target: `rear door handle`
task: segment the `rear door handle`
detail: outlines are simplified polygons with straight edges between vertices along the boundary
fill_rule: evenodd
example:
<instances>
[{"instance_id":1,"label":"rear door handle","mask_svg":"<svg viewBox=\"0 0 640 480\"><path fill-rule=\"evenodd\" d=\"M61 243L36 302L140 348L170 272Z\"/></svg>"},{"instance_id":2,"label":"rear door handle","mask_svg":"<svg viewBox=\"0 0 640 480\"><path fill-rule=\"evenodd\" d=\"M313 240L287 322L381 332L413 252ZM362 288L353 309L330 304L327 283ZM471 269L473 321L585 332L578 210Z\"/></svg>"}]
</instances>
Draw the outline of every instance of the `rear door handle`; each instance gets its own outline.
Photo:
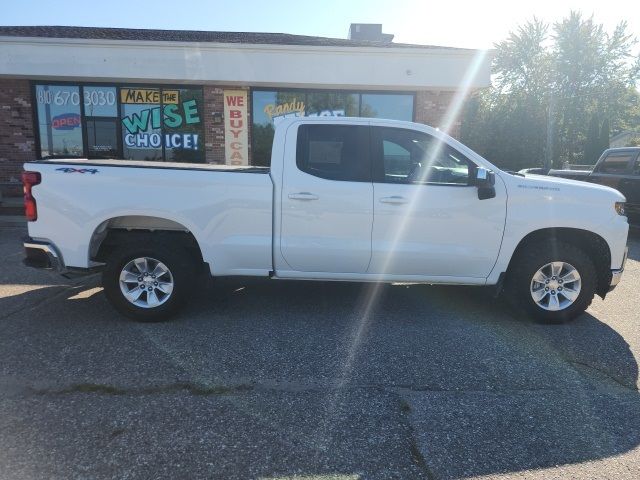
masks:
<instances>
[{"instance_id":1,"label":"rear door handle","mask_svg":"<svg viewBox=\"0 0 640 480\"><path fill-rule=\"evenodd\" d=\"M408 203L408 201L405 197L399 196L391 196L389 197L383 197L378 200L382 203L393 204L404 204Z\"/></svg>"},{"instance_id":2,"label":"rear door handle","mask_svg":"<svg viewBox=\"0 0 640 480\"><path fill-rule=\"evenodd\" d=\"M297 193L292 193L288 195L288 198L291 199L308 201L311 200L318 200L318 196L309 192L301 192Z\"/></svg>"}]
</instances>

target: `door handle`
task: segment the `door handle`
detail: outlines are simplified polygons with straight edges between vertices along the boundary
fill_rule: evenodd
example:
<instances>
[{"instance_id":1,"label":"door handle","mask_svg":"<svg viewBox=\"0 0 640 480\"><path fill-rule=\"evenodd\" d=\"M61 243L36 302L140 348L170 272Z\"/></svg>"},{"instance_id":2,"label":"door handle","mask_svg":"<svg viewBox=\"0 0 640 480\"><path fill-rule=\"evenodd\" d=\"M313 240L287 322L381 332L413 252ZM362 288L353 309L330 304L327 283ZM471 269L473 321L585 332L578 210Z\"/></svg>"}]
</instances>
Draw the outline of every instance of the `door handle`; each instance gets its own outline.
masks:
<instances>
[{"instance_id":1,"label":"door handle","mask_svg":"<svg viewBox=\"0 0 640 480\"><path fill-rule=\"evenodd\" d=\"M404 204L408 203L408 201L405 197L399 196L391 196L389 197L383 197L378 200L382 203L393 204Z\"/></svg>"},{"instance_id":2,"label":"door handle","mask_svg":"<svg viewBox=\"0 0 640 480\"><path fill-rule=\"evenodd\" d=\"M292 193L288 195L288 198L291 199L308 201L311 200L317 200L319 197L316 195L309 192L300 192L298 193Z\"/></svg>"}]
</instances>

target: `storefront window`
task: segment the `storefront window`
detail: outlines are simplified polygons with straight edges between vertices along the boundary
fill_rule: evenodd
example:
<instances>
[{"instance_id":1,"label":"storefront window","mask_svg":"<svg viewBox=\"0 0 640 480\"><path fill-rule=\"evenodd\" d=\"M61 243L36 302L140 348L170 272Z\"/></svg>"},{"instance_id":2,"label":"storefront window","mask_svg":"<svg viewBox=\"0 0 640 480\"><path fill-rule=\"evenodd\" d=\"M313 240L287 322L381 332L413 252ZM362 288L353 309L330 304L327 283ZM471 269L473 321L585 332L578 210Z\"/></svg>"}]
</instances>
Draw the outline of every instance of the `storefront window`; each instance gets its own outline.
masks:
<instances>
[{"instance_id":1,"label":"storefront window","mask_svg":"<svg viewBox=\"0 0 640 480\"><path fill-rule=\"evenodd\" d=\"M335 92L316 92L314 93L308 93L306 97L306 101L305 116L359 116L359 94Z\"/></svg>"},{"instance_id":2,"label":"storefront window","mask_svg":"<svg viewBox=\"0 0 640 480\"><path fill-rule=\"evenodd\" d=\"M94 86L84 86L83 88L84 110L85 116L98 117L117 117L117 96L116 87Z\"/></svg>"},{"instance_id":3,"label":"storefront window","mask_svg":"<svg viewBox=\"0 0 640 480\"><path fill-rule=\"evenodd\" d=\"M365 117L370 117L409 121L413 121L413 103L414 99L413 95L383 94L361 94L361 112L360 116Z\"/></svg>"},{"instance_id":4,"label":"storefront window","mask_svg":"<svg viewBox=\"0 0 640 480\"><path fill-rule=\"evenodd\" d=\"M120 157L118 122L117 90L115 86L83 86L84 117L86 130L88 158L116 158Z\"/></svg>"},{"instance_id":5,"label":"storefront window","mask_svg":"<svg viewBox=\"0 0 640 480\"><path fill-rule=\"evenodd\" d=\"M385 118L411 121L413 117L413 94L375 94L351 92L304 91L300 90L278 91L253 90L252 98L253 125L252 136L253 140L252 157L252 163L256 165L269 165L275 127L281 119L293 116L356 116Z\"/></svg>"},{"instance_id":6,"label":"storefront window","mask_svg":"<svg viewBox=\"0 0 640 480\"><path fill-rule=\"evenodd\" d=\"M203 118L200 109L203 102L202 90L196 89L178 89L173 100L177 103L168 103L165 94L164 117L165 157L167 161L192 163L201 163L205 161L205 156L203 134Z\"/></svg>"},{"instance_id":7,"label":"storefront window","mask_svg":"<svg viewBox=\"0 0 640 480\"><path fill-rule=\"evenodd\" d=\"M80 100L80 90L78 86L44 85L38 85L35 90L41 153L43 158L59 156L74 157L80 157L84 155Z\"/></svg>"},{"instance_id":8,"label":"storefront window","mask_svg":"<svg viewBox=\"0 0 640 480\"><path fill-rule=\"evenodd\" d=\"M160 102L161 90L154 88L122 88L120 92L122 133L123 137L123 155L125 159L153 161L161 161L163 157L161 121L161 107Z\"/></svg>"},{"instance_id":9,"label":"storefront window","mask_svg":"<svg viewBox=\"0 0 640 480\"><path fill-rule=\"evenodd\" d=\"M36 85L35 90L40 138L41 157L64 156L68 157L113 158L198 163L205 162L203 118L203 93L201 88L176 88L103 85Z\"/></svg>"},{"instance_id":10,"label":"storefront window","mask_svg":"<svg viewBox=\"0 0 640 480\"><path fill-rule=\"evenodd\" d=\"M117 118L92 118L86 119L88 158L116 158L119 156Z\"/></svg>"},{"instance_id":11,"label":"storefront window","mask_svg":"<svg viewBox=\"0 0 640 480\"><path fill-rule=\"evenodd\" d=\"M303 116L305 112L306 93L297 91L253 91L253 123L252 136L253 140L252 159L252 164L267 166L269 165L275 125L281 120L291 116Z\"/></svg>"}]
</instances>

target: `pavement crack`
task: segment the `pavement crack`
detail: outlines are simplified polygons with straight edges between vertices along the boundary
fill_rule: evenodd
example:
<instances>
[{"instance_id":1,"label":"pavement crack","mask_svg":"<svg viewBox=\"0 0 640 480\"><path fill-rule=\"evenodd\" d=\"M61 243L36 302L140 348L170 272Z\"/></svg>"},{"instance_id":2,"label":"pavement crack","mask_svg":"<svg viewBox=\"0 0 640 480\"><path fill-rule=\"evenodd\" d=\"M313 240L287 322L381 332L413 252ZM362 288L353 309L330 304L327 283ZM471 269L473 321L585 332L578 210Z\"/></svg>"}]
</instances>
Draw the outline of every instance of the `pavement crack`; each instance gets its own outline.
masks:
<instances>
[{"instance_id":1,"label":"pavement crack","mask_svg":"<svg viewBox=\"0 0 640 480\"><path fill-rule=\"evenodd\" d=\"M230 386L224 385L208 385L185 382L179 382L170 384L137 388L132 388L116 387L111 385L92 383L77 383L61 389L42 388L44 389L30 388L26 389L31 393L37 395L60 395L77 394L122 395L141 395L168 394L186 392L195 395L205 396L224 395L247 392L254 388L250 385L243 384Z\"/></svg>"},{"instance_id":2,"label":"pavement crack","mask_svg":"<svg viewBox=\"0 0 640 480\"><path fill-rule=\"evenodd\" d=\"M609 372L605 370L588 363L572 359L566 358L564 359L572 365L586 369L598 373L600 377L604 377L609 380L613 382L626 390L634 392L638 392L638 387L634 384L630 384L625 382L621 379L613 375Z\"/></svg>"},{"instance_id":3,"label":"pavement crack","mask_svg":"<svg viewBox=\"0 0 640 480\"><path fill-rule=\"evenodd\" d=\"M61 387L24 385L14 382L0 382L0 391L4 389L6 393L11 391L15 394L32 395L58 395L81 394L112 395L144 395L185 393L193 395L236 395L248 393L312 393L353 392L366 390L396 395L400 398L405 394L416 393L420 394L489 395L506 395L539 394L584 390L584 387L577 389L566 388L560 389L541 388L537 389L508 388L504 389L480 389L470 388L450 389L428 386L400 384L359 383L349 385L284 382L247 382L243 381L223 383L210 383L206 381L190 381L186 380L167 384L138 386L120 386L102 383L80 382ZM628 390L638 391L616 380L617 384ZM400 404L404 413L409 413L408 404Z\"/></svg>"},{"instance_id":4,"label":"pavement crack","mask_svg":"<svg viewBox=\"0 0 640 480\"><path fill-rule=\"evenodd\" d=\"M434 474L429 467L425 458L419 447L414 428L410 420L411 408L410 404L399 394L395 393L399 405L400 417L405 426L407 433L407 440L410 458L414 464L427 480L432 480L436 478Z\"/></svg>"}]
</instances>

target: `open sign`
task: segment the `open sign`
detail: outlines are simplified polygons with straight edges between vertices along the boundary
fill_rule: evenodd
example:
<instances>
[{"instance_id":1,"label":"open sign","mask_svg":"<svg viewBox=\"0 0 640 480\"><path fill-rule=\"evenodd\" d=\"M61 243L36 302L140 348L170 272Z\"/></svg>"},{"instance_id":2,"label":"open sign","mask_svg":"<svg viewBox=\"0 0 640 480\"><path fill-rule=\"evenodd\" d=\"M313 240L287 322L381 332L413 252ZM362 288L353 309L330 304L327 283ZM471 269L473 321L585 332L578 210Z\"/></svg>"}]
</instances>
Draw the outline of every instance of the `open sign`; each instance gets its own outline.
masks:
<instances>
[{"instance_id":1,"label":"open sign","mask_svg":"<svg viewBox=\"0 0 640 480\"><path fill-rule=\"evenodd\" d=\"M73 113L65 113L52 118L52 128L58 130L71 130L81 125L81 119L79 114Z\"/></svg>"}]
</instances>

